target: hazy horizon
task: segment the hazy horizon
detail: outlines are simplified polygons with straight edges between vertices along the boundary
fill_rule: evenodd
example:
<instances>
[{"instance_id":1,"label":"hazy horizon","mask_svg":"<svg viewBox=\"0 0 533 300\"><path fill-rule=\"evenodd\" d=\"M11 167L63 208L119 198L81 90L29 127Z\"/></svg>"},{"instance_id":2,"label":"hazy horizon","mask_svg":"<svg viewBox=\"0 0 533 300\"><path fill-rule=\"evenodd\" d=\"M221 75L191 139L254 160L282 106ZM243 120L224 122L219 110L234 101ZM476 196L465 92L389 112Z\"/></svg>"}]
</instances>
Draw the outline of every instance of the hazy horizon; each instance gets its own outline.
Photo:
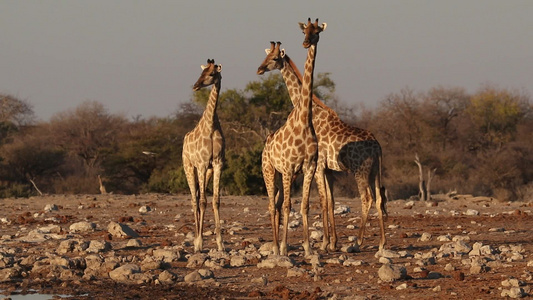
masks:
<instances>
[{"instance_id":1,"label":"hazy horizon","mask_svg":"<svg viewBox=\"0 0 533 300\"><path fill-rule=\"evenodd\" d=\"M302 70L307 51L301 45L303 36L297 24L311 18L328 24L318 45L316 72L329 72L336 85L336 94L342 103L349 106L360 105L373 108L388 95L408 87L420 93L437 86L465 88L469 92L474 92L484 84L490 83L502 88L519 89L531 93L533 84L533 17L533 2L484 0L468 1L283 1L228 1L211 3L206 1L0 1L0 69L0 92L28 101L39 119L46 121L56 113L74 108L87 99L100 102L112 113L122 113L129 117L169 116L192 97L192 85L201 73L200 65L210 58L223 65L222 76L222 89L244 89L248 82L261 79L256 72L271 41L282 41L282 46Z\"/></svg>"}]
</instances>

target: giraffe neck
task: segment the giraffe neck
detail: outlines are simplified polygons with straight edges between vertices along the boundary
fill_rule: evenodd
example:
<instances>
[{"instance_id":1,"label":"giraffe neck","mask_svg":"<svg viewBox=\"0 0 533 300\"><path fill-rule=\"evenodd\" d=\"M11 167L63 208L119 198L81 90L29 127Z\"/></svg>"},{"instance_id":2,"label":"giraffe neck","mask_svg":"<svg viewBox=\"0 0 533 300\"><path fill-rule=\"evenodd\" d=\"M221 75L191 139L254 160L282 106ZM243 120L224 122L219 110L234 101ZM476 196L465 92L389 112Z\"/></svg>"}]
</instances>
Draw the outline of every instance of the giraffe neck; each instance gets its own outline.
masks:
<instances>
[{"instance_id":1,"label":"giraffe neck","mask_svg":"<svg viewBox=\"0 0 533 300\"><path fill-rule=\"evenodd\" d=\"M203 122L205 127L206 127L211 131L213 130L213 126L215 121L217 104L218 101L221 84L221 80L219 79L214 83L210 93L209 99L208 101L202 117L202 122Z\"/></svg>"},{"instance_id":2,"label":"giraffe neck","mask_svg":"<svg viewBox=\"0 0 533 300\"><path fill-rule=\"evenodd\" d=\"M292 104L295 107L299 100L301 95L302 81L302 76L296 65L292 59L286 54L284 58L283 66L280 71L287 87ZM321 108L322 110L326 110L330 114L337 116L337 114L322 102L315 94L312 95L314 104Z\"/></svg>"},{"instance_id":3,"label":"giraffe neck","mask_svg":"<svg viewBox=\"0 0 533 300\"><path fill-rule=\"evenodd\" d=\"M309 48L307 58L304 69L304 75L302 85L301 94L301 98L298 104L296 104L300 106L300 120L306 124L311 124L312 112L312 106L313 90L312 92L313 84L313 74L315 65L316 49L316 45L312 44Z\"/></svg>"},{"instance_id":4,"label":"giraffe neck","mask_svg":"<svg viewBox=\"0 0 533 300\"><path fill-rule=\"evenodd\" d=\"M301 80L302 76L294 63L286 54L283 62L283 66L280 71L285 82L286 86L288 90L289 96L294 107L297 104L301 95L301 90L302 84Z\"/></svg>"}]
</instances>

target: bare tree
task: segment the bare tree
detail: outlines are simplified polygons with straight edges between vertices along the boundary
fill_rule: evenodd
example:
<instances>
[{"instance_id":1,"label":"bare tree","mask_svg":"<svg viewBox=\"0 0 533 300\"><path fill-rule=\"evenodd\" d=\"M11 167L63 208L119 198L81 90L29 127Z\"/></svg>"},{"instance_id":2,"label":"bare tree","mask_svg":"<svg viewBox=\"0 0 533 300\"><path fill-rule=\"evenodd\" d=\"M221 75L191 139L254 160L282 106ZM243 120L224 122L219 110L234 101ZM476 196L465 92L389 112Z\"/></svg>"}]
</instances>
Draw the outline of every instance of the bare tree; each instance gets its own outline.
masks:
<instances>
[{"instance_id":1,"label":"bare tree","mask_svg":"<svg viewBox=\"0 0 533 300\"><path fill-rule=\"evenodd\" d=\"M10 95L0 94L0 122L7 122L12 123L17 126L21 126L26 125L34 121L34 113L31 105L27 102Z\"/></svg>"},{"instance_id":2,"label":"bare tree","mask_svg":"<svg viewBox=\"0 0 533 300\"><path fill-rule=\"evenodd\" d=\"M52 118L50 128L57 144L60 147L72 156L78 157L83 163L88 173L98 170L99 165L102 160L105 153L115 145L118 134L126 120L122 117L109 114L101 103L94 101L86 101L74 110L60 113Z\"/></svg>"},{"instance_id":3,"label":"bare tree","mask_svg":"<svg viewBox=\"0 0 533 300\"><path fill-rule=\"evenodd\" d=\"M432 199L431 198L431 190L430 188L432 179L433 179L437 169L436 168L432 169L428 169L427 176L427 181L424 180L423 169L423 167L420 161L418 154L416 152L414 161L417 165L419 170L419 192L420 200L424 201Z\"/></svg>"}]
</instances>

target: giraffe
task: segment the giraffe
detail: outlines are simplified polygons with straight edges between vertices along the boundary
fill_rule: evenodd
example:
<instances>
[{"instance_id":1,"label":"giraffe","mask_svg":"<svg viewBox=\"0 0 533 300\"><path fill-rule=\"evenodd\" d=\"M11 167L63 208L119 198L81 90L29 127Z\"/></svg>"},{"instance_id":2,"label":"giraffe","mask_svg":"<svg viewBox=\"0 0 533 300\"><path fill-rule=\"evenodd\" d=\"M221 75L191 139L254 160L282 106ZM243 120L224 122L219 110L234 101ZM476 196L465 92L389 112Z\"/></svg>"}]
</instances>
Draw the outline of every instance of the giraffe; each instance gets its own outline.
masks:
<instances>
[{"instance_id":1,"label":"giraffe","mask_svg":"<svg viewBox=\"0 0 533 300\"><path fill-rule=\"evenodd\" d=\"M308 53L305 65L305 71L301 94L301 99L294 107L287 119L286 123L275 132L267 137L262 156L262 171L269 199L269 208L273 233L273 251L275 255L287 255L287 235L288 221L291 208L291 185L295 174L301 171L304 175L301 208L304 236L303 246L306 257L311 254L310 249L308 227L308 218L310 185L316 169L318 154L318 145L311 120L312 116L311 106L312 98L313 75L316 55L316 48L319 38L319 33L326 29L327 24L318 25L318 18L314 24L308 18L308 24L300 23L300 27L305 35L303 46L308 49ZM276 174L281 174L283 186L283 196L280 201L276 201L276 195L275 178ZM283 212L283 234L280 245L278 242L280 219L281 212Z\"/></svg>"},{"instance_id":2,"label":"giraffe","mask_svg":"<svg viewBox=\"0 0 533 300\"><path fill-rule=\"evenodd\" d=\"M107 194L107 192L100 175L99 174L97 175L99 182L99 189L102 195L103 194Z\"/></svg>"},{"instance_id":3,"label":"giraffe","mask_svg":"<svg viewBox=\"0 0 533 300\"><path fill-rule=\"evenodd\" d=\"M354 174L361 195L362 207L362 216L361 225L358 236L358 245L362 245L365 227L372 202L376 201L378 212L380 228L380 250L382 250L386 242L384 230L383 214L387 215L386 206L386 199L384 189L381 185L381 161L382 153L380 144L370 131L350 126L343 122L333 110L328 107L313 94L312 116L313 124L319 145L318 152L319 157L315 177L319 190L321 200L324 234L321 249L325 251L328 246L331 251L336 249L337 237L335 228L333 186L331 178L327 172L323 175L318 171L323 167L328 170L339 171L348 171ZM265 49L267 55L256 73L260 75L276 69L280 70L287 87L291 101L295 107L299 101L302 82L302 76L294 63L280 46L280 42L271 42L271 49ZM321 165L324 161L326 166ZM331 237L328 235L331 230Z\"/></svg>"},{"instance_id":4,"label":"giraffe","mask_svg":"<svg viewBox=\"0 0 533 300\"><path fill-rule=\"evenodd\" d=\"M207 204L206 193L206 187L212 175L213 177L213 198L212 205L214 209L216 241L219 251L224 251L221 230L219 211L220 201L220 186L219 186L221 171L224 163L225 143L221 128L216 111L217 103L221 85L221 72L222 66L215 64L214 59L207 59L207 65L202 65L202 72L199 78L193 87L193 91L196 91L203 87L213 85L206 108L196 127L185 135L182 155L183 165L187 180L191 193L192 203L195 219L195 229L194 252L202 251L203 245L203 222L205 210Z\"/></svg>"}]
</instances>

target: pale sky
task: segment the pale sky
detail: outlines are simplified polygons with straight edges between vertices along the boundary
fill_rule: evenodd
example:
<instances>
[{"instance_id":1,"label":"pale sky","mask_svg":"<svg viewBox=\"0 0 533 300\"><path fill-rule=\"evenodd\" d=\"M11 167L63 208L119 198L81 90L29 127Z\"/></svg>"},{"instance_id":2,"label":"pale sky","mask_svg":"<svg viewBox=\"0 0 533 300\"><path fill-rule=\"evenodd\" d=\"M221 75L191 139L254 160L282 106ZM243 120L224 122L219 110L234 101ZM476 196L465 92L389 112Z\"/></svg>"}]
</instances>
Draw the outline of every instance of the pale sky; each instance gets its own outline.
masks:
<instances>
[{"instance_id":1,"label":"pale sky","mask_svg":"<svg viewBox=\"0 0 533 300\"><path fill-rule=\"evenodd\" d=\"M362 104L368 108L375 108L389 93L396 93L406 87L422 92L436 86L461 87L472 93L488 82L502 88L519 89L531 94L533 87L533 1L492 0L400 1L293 1L255 1L247 0L208 1L56 0L0 0L0 93L13 95L32 104L38 119L45 121L58 112L74 108L87 99L101 102L110 112L132 117L169 116L192 97L192 86L201 73L200 67L209 57L222 65L222 89L244 89L247 83L260 78L255 71L264 58L270 41L278 41L302 70L307 52L302 46L303 36L297 24L311 18L329 24L321 36L317 51L316 72L329 72L337 87L336 94L341 102L349 106Z\"/></svg>"}]
</instances>

